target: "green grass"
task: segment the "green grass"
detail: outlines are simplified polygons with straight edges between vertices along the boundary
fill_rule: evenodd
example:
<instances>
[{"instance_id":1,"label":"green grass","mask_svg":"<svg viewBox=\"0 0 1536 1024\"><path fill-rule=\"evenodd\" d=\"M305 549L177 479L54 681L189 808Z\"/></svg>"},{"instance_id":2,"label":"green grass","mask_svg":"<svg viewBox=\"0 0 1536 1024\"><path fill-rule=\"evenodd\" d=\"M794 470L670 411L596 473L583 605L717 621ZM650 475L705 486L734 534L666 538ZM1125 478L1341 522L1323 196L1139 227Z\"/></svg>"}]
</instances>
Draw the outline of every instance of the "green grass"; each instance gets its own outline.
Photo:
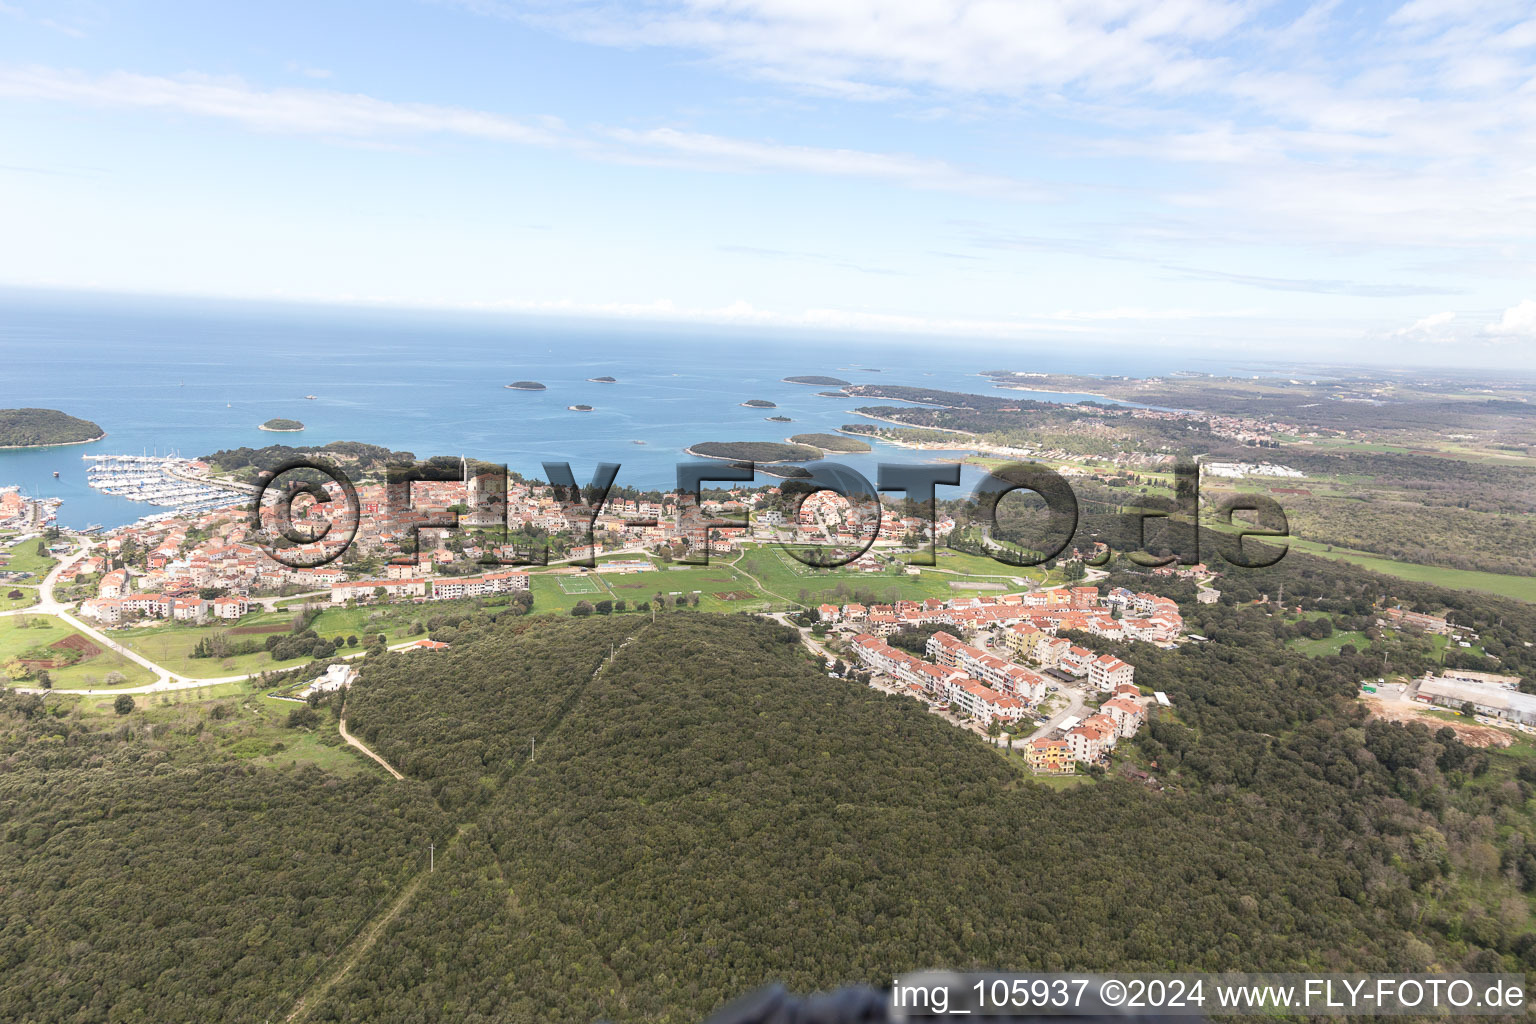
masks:
<instances>
[{"instance_id":1,"label":"green grass","mask_svg":"<svg viewBox=\"0 0 1536 1024\"><path fill-rule=\"evenodd\" d=\"M568 575L556 577L558 584L565 594L576 596L583 596L604 593L605 589L599 581L588 576L575 576Z\"/></svg>"},{"instance_id":2,"label":"green grass","mask_svg":"<svg viewBox=\"0 0 1536 1024\"><path fill-rule=\"evenodd\" d=\"M37 602L37 589L32 587L0 584L0 611L6 611L21 608L29 607ZM20 590L23 595L19 598L10 598L3 595L15 590Z\"/></svg>"},{"instance_id":3,"label":"green grass","mask_svg":"<svg viewBox=\"0 0 1536 1024\"><path fill-rule=\"evenodd\" d=\"M765 594L747 578L720 557L714 555L707 566L683 566L663 564L658 572L606 577L604 581L610 593L627 601L632 608L638 601L651 600L657 592L667 595L690 595L696 591L700 592L699 610L709 612L759 610L770 604L778 605L780 601ZM715 598L714 593L743 592L753 596L744 600L734 601Z\"/></svg>"},{"instance_id":4,"label":"green grass","mask_svg":"<svg viewBox=\"0 0 1536 1024\"><path fill-rule=\"evenodd\" d=\"M0 551L0 570L30 573L30 579L25 579L17 582L41 581L56 564L58 560L50 556L37 554L37 547L39 540L26 540L16 547Z\"/></svg>"},{"instance_id":5,"label":"green grass","mask_svg":"<svg viewBox=\"0 0 1536 1024\"><path fill-rule=\"evenodd\" d=\"M102 648L101 653L73 665L47 670L53 685L58 688L106 688L106 674L116 671L125 678L118 686L136 686L151 682L155 679L151 672L117 652ZM57 617L42 615L0 617L0 665L5 665L22 653L37 648L45 648L65 637L82 635ZM12 680L14 685L35 685L30 679Z\"/></svg>"},{"instance_id":6,"label":"green grass","mask_svg":"<svg viewBox=\"0 0 1536 1024\"><path fill-rule=\"evenodd\" d=\"M1487 592L1528 602L1536 602L1536 578L1422 565L1397 561L1370 554L1334 547L1330 552L1325 545L1292 537L1287 540L1293 549L1326 558L1349 562L1374 571L1399 578L1459 590Z\"/></svg>"},{"instance_id":7,"label":"green grass","mask_svg":"<svg viewBox=\"0 0 1536 1024\"><path fill-rule=\"evenodd\" d=\"M1337 654L1344 645L1353 645L1358 652L1369 649L1371 643L1364 633L1357 631L1342 631L1322 639L1296 638L1287 641L1288 647L1308 656L1313 657Z\"/></svg>"},{"instance_id":8,"label":"green grass","mask_svg":"<svg viewBox=\"0 0 1536 1024\"><path fill-rule=\"evenodd\" d=\"M1031 784L1054 790L1064 790L1076 788L1093 781L1087 776L1077 774L1071 775L1036 775L1029 772L1026 781Z\"/></svg>"},{"instance_id":9,"label":"green grass","mask_svg":"<svg viewBox=\"0 0 1536 1024\"><path fill-rule=\"evenodd\" d=\"M287 728L288 713L300 704L261 696L243 682L189 690L134 695L136 707L125 720L159 726L155 735L160 742L193 744L219 751L224 759L271 767L314 765L330 773L343 776L382 770L341 740L331 712L322 709L319 724L313 729ZM81 715L117 720L112 698L62 696L56 699L75 701ZM215 706L221 709L222 717L215 716Z\"/></svg>"},{"instance_id":10,"label":"green grass","mask_svg":"<svg viewBox=\"0 0 1536 1024\"><path fill-rule=\"evenodd\" d=\"M277 662L265 651L222 659L193 658L191 654L202 639L218 631L230 634L229 639L265 641L268 635L286 635L294 614L291 610L250 615L231 625L222 624L201 626L167 622L115 632L114 639L176 674L190 678L213 678L294 667L312 660L309 655ZM356 635L361 640L383 632L389 644L425 634L411 631L410 624L447 609L412 605L326 607L310 626L323 638ZM235 634L235 628L283 626L270 632ZM343 654L360 648L343 648Z\"/></svg>"},{"instance_id":11,"label":"green grass","mask_svg":"<svg viewBox=\"0 0 1536 1024\"><path fill-rule=\"evenodd\" d=\"M815 568L804 565L772 544L748 548L735 564L760 581L765 589L787 601L798 602L804 590L806 603L846 603L856 593L872 594L880 603L895 599L917 600L931 598L946 600L953 597L989 593L1002 593L1019 589L1011 581L1012 577L1026 578L1023 570L1008 571L1013 568L986 559L954 552L939 558L937 569L987 567L985 575L957 575L951 572L920 568L917 576L908 576L901 567L869 573L846 566L834 568ZM1004 584L1003 590L955 587L951 583ZM1033 577L1040 577L1040 570L1033 570Z\"/></svg>"}]
</instances>

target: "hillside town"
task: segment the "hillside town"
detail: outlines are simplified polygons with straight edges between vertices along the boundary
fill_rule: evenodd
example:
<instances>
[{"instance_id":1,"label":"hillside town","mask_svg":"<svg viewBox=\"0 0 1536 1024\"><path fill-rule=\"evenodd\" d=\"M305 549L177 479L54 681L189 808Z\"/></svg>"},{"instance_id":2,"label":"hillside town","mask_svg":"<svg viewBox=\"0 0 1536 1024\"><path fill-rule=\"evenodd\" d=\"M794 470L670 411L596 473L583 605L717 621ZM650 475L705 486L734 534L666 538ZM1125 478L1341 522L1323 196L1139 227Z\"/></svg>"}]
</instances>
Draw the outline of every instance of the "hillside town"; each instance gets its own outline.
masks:
<instances>
[{"instance_id":1,"label":"hillside town","mask_svg":"<svg viewBox=\"0 0 1536 1024\"><path fill-rule=\"evenodd\" d=\"M1184 623L1174 600L1117 587L1102 595L1097 587L1081 586L947 601L901 602L888 606L822 605L816 610L821 619L846 635L850 652L884 684L990 728L994 735L1029 720L1042 727L1029 738L1026 753L1032 770L1047 774L1072 773L1078 764L1102 765L1118 740L1133 736L1146 719L1146 698L1134 681L1134 666L1111 654L1095 652L1057 634L1073 630L1112 640L1132 640L1168 646L1180 641ZM893 633L943 626L929 635L921 658L886 641ZM1059 705L1064 698L1068 710L1050 717L1048 705ZM1071 713L1091 702L1097 705L1089 715Z\"/></svg>"},{"instance_id":2,"label":"hillside town","mask_svg":"<svg viewBox=\"0 0 1536 1024\"><path fill-rule=\"evenodd\" d=\"M731 555L747 542L811 544L859 555L852 567L877 571L884 566L867 551L874 546L912 545L934 532L943 537L955 526L946 516L930 531L925 519L884 514L876 529L871 511L823 490L794 505L778 487L730 491L695 504L692 496L669 493L655 497L610 497L598 507L570 499L556 486L505 481L488 474L455 481L415 481L393 495L380 483L357 488L358 515L349 519L340 487L326 485L327 500L294 501L289 528L301 542L279 541L281 561L263 549L282 533L275 506L262 506L262 530L255 529L244 506L228 506L201 513L148 520L112 531L100 540L99 554L70 566L60 583L94 585L94 594L82 602L81 613L107 626L146 617L201 622L239 619L263 596L324 595L335 606L390 600L441 601L529 590L528 566L588 562L605 555L602 571L633 571L650 565L610 557L627 553L681 559Z\"/></svg>"}]
</instances>

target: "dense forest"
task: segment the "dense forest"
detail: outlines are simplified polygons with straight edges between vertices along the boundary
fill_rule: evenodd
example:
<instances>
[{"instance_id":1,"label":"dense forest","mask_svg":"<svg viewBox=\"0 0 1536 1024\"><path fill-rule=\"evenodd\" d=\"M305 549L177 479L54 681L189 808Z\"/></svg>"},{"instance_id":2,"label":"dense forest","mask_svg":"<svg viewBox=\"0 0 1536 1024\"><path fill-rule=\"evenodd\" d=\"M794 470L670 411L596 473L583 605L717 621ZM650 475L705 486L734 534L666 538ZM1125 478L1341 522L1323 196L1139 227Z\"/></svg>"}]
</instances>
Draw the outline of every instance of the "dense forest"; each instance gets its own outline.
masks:
<instances>
[{"instance_id":1,"label":"dense forest","mask_svg":"<svg viewBox=\"0 0 1536 1024\"><path fill-rule=\"evenodd\" d=\"M35 408L0 409L0 448L41 446L74 443L97 439L105 435L105 430L96 423L69 415L58 410Z\"/></svg>"},{"instance_id":2,"label":"dense forest","mask_svg":"<svg viewBox=\"0 0 1536 1024\"><path fill-rule=\"evenodd\" d=\"M0 877L5 877L0 1014L22 1020L186 1019L343 1021L688 1022L768 979L814 990L929 966L1041 969L1536 970L1530 899L1536 885L1535 765L1526 753L1467 748L1451 731L1368 720L1353 698L1359 680L1381 672L1376 650L1306 656L1288 642L1318 629L1363 627L1384 597L1467 622L1508 670L1536 673L1536 608L1483 595L1454 594L1293 553L1270 570L1228 574L1218 604L1195 604L1192 585L1114 561L1108 583L1172 595L1205 641L1170 650L1092 641L1135 660L1138 682L1173 699L1126 749L1159 778L1160 790L1115 774L1063 792L1032 783L1020 761L926 713L919 703L825 676L788 628L753 618L677 610L651 617L532 618L489 608L432 624L447 652L369 654L344 706L350 730L406 776L397 783L361 760L348 771L285 763L280 743L241 734L250 712L234 701L93 717L66 700L0 697ZM291 735L334 743L340 696L289 713ZM1429 645L1405 634L1391 650L1397 672L1435 665ZM424 871L419 848L431 840L436 870Z\"/></svg>"},{"instance_id":3,"label":"dense forest","mask_svg":"<svg viewBox=\"0 0 1536 1024\"><path fill-rule=\"evenodd\" d=\"M416 872L425 837L445 831L444 817L420 782L395 783L377 774L339 775L284 759L284 740L254 730L252 713L237 700L131 711L123 717L88 713L69 701L0 693L0 1020L77 1022L119 1020L260 1022L285 1015L305 982Z\"/></svg>"},{"instance_id":4,"label":"dense forest","mask_svg":"<svg viewBox=\"0 0 1536 1024\"><path fill-rule=\"evenodd\" d=\"M262 470L269 470L299 458L315 456L334 462L353 475L354 481L383 472L389 464L408 464L415 461L415 454L360 442L338 441L321 446L293 446L277 444L257 449L246 447L218 451L202 457L204 461L213 464L219 471L244 479L254 480Z\"/></svg>"}]
</instances>

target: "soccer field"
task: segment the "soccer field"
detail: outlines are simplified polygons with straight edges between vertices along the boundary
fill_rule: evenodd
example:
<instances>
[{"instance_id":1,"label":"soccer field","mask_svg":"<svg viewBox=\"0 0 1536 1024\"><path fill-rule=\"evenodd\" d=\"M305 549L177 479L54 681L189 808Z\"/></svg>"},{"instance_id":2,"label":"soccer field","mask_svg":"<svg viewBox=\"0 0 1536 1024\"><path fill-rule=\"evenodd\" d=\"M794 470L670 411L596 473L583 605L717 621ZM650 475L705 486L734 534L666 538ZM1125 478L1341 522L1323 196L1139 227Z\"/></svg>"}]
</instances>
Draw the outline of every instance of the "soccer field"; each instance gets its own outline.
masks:
<instances>
[{"instance_id":1,"label":"soccer field","mask_svg":"<svg viewBox=\"0 0 1536 1024\"><path fill-rule=\"evenodd\" d=\"M581 595L602 593L602 589L597 580L584 576L564 576L559 579L560 590L569 595Z\"/></svg>"}]
</instances>

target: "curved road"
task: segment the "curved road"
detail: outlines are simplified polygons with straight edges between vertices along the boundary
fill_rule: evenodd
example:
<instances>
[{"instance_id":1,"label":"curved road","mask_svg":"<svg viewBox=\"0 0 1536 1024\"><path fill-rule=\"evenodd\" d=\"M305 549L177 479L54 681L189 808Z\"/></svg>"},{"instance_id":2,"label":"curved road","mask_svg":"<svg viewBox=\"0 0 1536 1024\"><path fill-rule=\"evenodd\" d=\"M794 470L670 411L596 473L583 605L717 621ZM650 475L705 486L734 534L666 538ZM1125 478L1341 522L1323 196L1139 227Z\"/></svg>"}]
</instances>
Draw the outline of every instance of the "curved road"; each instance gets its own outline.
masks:
<instances>
[{"instance_id":1,"label":"curved road","mask_svg":"<svg viewBox=\"0 0 1536 1024\"><path fill-rule=\"evenodd\" d=\"M46 689L18 687L15 692L35 694L106 695L147 693L199 688L214 685L242 681L259 676L259 672L209 678L180 676L114 640L101 631L77 618L70 611L71 606L55 600L53 594L55 583L64 569L88 555L92 545L90 540L81 538L83 545L80 550L62 560L48 574L39 588L38 603L25 608L0 612L0 616L49 615L58 618L94 641L145 668L155 675L154 682L137 686L88 689ZM366 652L359 650L339 657L348 659L362 656ZM408 646L413 640L390 646L392 650ZM290 600L303 594L269 600Z\"/></svg>"}]
</instances>

